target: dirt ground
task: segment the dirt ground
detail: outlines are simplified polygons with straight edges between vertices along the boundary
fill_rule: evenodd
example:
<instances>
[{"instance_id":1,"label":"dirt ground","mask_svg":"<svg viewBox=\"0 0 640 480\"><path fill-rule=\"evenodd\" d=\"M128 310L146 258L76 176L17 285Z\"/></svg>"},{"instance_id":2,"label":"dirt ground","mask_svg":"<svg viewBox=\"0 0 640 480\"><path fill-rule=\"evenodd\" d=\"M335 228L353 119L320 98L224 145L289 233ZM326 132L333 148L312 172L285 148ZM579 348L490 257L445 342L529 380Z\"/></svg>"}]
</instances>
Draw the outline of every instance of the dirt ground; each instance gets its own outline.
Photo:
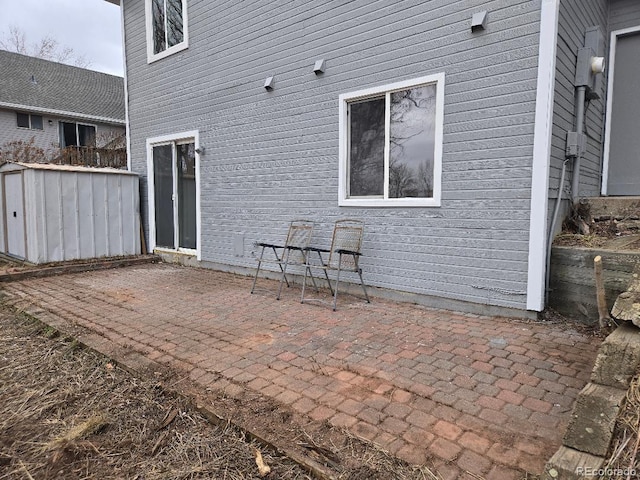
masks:
<instances>
[{"instance_id":1,"label":"dirt ground","mask_svg":"<svg viewBox=\"0 0 640 480\"><path fill-rule=\"evenodd\" d=\"M621 211L621 218L601 217L593 218L589 203L581 203L573 208L568 216L564 221L562 227L562 232L556 236L553 243L557 246L571 246L587 248L618 250L640 250L640 230L638 230L638 217L640 213L635 206L627 211Z\"/></svg>"},{"instance_id":2,"label":"dirt ground","mask_svg":"<svg viewBox=\"0 0 640 480\"><path fill-rule=\"evenodd\" d=\"M209 422L194 406L175 390L176 378L164 371L135 376L122 369L107 358L84 348L71 338L64 338L55 330L28 317L0 308L0 479L209 479L309 479L317 477L274 449L249 437L230 423L219 425ZM314 432L313 438L304 431L298 432L298 447L305 447L311 456L330 466L338 479L440 479L439 475L425 466L407 465L372 445L327 426L321 441L331 449L322 448L316 441L319 432ZM267 423L273 428L290 429L289 414L273 406L253 404L244 409L254 413L253 422ZM219 402L222 411L228 410L230 399L209 400ZM258 451L264 465L259 466Z\"/></svg>"}]
</instances>

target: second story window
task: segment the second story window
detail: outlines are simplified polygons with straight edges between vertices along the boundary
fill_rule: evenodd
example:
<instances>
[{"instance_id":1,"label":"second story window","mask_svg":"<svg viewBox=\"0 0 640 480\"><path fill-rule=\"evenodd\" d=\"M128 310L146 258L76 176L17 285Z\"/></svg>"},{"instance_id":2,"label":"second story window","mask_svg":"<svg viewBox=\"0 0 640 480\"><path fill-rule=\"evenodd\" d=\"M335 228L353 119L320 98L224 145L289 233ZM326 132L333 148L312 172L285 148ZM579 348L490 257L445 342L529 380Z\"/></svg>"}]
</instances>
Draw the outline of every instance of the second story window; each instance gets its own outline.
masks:
<instances>
[{"instance_id":1,"label":"second story window","mask_svg":"<svg viewBox=\"0 0 640 480\"><path fill-rule=\"evenodd\" d=\"M34 115L25 113L21 113L17 112L17 126L21 128L25 128L35 130L43 130L43 120L42 116L38 115Z\"/></svg>"},{"instance_id":2,"label":"second story window","mask_svg":"<svg viewBox=\"0 0 640 480\"><path fill-rule=\"evenodd\" d=\"M147 50L149 63L187 48L188 47L187 32L186 0L146 0Z\"/></svg>"}]
</instances>

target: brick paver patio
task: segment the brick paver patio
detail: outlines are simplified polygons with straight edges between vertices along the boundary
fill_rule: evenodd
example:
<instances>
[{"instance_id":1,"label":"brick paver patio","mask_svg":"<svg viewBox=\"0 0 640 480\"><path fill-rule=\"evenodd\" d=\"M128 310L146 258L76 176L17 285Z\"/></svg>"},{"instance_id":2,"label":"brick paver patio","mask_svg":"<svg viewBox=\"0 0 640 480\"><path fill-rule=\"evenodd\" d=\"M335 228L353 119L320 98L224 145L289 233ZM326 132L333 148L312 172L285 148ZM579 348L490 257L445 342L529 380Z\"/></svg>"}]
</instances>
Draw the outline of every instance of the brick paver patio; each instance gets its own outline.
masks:
<instances>
[{"instance_id":1,"label":"brick paver patio","mask_svg":"<svg viewBox=\"0 0 640 480\"><path fill-rule=\"evenodd\" d=\"M577 393L588 381L599 341L568 326L462 314L376 299L369 305L349 295L340 298L337 313L325 306L299 304L299 288L286 289L281 301L275 300L276 282L261 280L263 289L250 295L251 279L213 271L159 264L14 282L3 286L9 302L41 310L60 319L89 328L117 345L132 347L152 359L186 370L197 383L210 388L247 388L284 403L316 421L328 421L375 442L404 459L417 464L432 459L445 479L486 477L491 480L522 478L522 470L540 474L546 461L559 446Z\"/></svg>"}]
</instances>

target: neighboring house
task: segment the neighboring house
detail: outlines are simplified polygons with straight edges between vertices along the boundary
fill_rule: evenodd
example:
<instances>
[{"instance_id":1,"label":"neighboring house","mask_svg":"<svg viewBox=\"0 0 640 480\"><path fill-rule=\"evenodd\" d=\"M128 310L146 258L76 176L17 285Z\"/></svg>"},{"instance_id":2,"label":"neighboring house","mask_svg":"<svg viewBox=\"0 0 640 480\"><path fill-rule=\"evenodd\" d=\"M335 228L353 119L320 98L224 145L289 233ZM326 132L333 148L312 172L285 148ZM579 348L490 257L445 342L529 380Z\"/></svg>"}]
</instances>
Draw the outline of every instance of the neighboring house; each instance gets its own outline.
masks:
<instances>
[{"instance_id":1,"label":"neighboring house","mask_svg":"<svg viewBox=\"0 0 640 480\"><path fill-rule=\"evenodd\" d=\"M29 143L55 157L58 149L73 147L79 152L86 147L104 147L125 134L124 78L37 58L0 50L0 150L12 141Z\"/></svg>"},{"instance_id":2,"label":"neighboring house","mask_svg":"<svg viewBox=\"0 0 640 480\"><path fill-rule=\"evenodd\" d=\"M150 247L183 257L187 263L242 272L255 266L251 245L256 241L283 237L289 219L311 218L319 221L318 242L327 241L333 220L352 216L366 221L363 264L366 281L383 293L396 292L408 300L454 308L530 315L544 308L547 239L564 160L569 154L563 191L573 185L579 196L640 195L640 136L634 131L640 120L640 2L633 0L475 0L236 2L220 4L203 0L108 0L121 6L124 27L131 169L142 176L144 216ZM608 76L596 75L599 54L609 58ZM578 122L579 104L587 105L585 122ZM575 101L578 89L585 92L588 102Z\"/></svg>"}]
</instances>

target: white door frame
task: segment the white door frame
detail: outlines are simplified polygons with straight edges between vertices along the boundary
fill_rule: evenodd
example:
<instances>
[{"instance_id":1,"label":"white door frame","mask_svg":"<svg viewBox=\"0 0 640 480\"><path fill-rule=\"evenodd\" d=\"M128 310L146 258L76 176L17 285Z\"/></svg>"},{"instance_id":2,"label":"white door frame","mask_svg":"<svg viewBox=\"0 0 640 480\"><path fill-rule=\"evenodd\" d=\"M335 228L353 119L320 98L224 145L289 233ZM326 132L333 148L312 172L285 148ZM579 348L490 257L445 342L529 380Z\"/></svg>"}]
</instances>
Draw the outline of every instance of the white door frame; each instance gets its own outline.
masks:
<instances>
[{"instance_id":1,"label":"white door frame","mask_svg":"<svg viewBox=\"0 0 640 480\"><path fill-rule=\"evenodd\" d=\"M175 142L193 141L196 149L195 158L196 192L196 250L180 248L175 250L164 248L157 249L169 252L179 252L194 255L196 255L197 260L201 260L201 198L200 175L200 156L199 131L190 131L148 138L146 142L147 154L147 176L148 180L147 191L148 203L147 207L148 211L149 235L149 250L153 251L156 247L155 195L154 182L153 147L163 144L172 144ZM174 201L174 222L177 217L175 210L176 204Z\"/></svg>"},{"instance_id":2,"label":"white door frame","mask_svg":"<svg viewBox=\"0 0 640 480\"><path fill-rule=\"evenodd\" d=\"M640 32L640 24L638 26L612 31L610 39L610 47L608 63L608 72L607 97L605 119L605 129L603 155L602 176L601 195L606 196L607 192L609 161L610 149L611 121L613 97L613 90L615 70L615 65L616 45L619 36Z\"/></svg>"}]
</instances>

